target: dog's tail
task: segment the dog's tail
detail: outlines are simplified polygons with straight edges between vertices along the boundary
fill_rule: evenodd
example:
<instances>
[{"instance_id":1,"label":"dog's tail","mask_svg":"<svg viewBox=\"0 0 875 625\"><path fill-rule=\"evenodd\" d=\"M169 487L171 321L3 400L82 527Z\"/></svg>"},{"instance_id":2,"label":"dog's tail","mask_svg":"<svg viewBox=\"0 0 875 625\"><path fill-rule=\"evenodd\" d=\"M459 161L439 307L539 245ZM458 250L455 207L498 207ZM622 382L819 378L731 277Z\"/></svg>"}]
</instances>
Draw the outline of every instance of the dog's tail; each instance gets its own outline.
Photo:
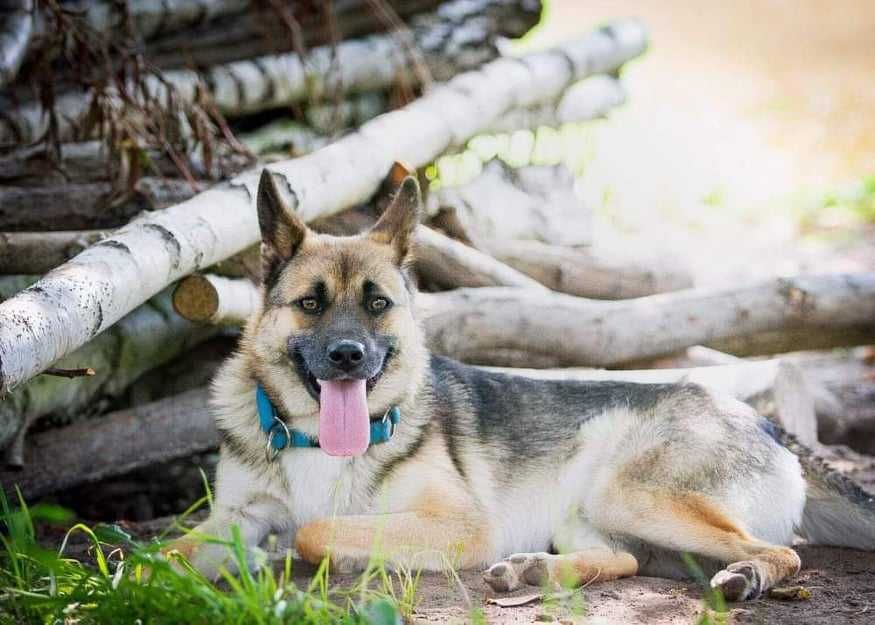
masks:
<instances>
[{"instance_id":1,"label":"dog's tail","mask_svg":"<svg viewBox=\"0 0 875 625\"><path fill-rule=\"evenodd\" d=\"M799 458L807 485L807 496L799 533L813 544L847 547L875 551L875 495L867 492L852 480L827 465L809 449L796 441L792 435L780 432L781 442Z\"/></svg>"}]
</instances>

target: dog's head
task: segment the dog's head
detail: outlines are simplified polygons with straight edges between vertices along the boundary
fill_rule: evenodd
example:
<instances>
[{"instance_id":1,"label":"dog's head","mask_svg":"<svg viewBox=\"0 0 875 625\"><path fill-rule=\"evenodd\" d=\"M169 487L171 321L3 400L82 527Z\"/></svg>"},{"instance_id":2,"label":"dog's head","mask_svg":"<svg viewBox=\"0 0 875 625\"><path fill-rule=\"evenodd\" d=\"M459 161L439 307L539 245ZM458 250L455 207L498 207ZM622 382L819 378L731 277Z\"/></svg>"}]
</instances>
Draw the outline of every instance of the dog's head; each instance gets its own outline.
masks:
<instances>
[{"instance_id":1,"label":"dog's head","mask_svg":"<svg viewBox=\"0 0 875 625\"><path fill-rule=\"evenodd\" d=\"M361 455L368 447L370 415L378 416L405 399L418 384L426 357L421 333L413 314L414 285L409 275L412 245L421 205L418 183L408 176L375 226L360 236L338 237L313 232L286 206L272 176L265 170L260 180L257 203L262 242L263 310L248 326L245 339L253 354L256 376L280 408L280 412L297 427L318 436L323 450L333 455Z\"/></svg>"}]
</instances>

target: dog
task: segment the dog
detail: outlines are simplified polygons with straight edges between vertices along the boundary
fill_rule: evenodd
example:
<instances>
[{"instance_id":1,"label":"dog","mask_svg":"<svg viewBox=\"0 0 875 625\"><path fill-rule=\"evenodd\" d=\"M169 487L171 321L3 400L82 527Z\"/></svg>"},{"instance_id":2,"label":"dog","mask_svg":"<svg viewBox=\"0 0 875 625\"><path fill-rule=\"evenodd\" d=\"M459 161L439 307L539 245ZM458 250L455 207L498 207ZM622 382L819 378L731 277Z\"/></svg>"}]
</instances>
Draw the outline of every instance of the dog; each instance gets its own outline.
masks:
<instances>
[{"instance_id":1,"label":"dog","mask_svg":"<svg viewBox=\"0 0 875 625\"><path fill-rule=\"evenodd\" d=\"M413 308L417 295L410 267L421 201L416 179L406 178L375 225L361 235L338 237L312 232L285 204L273 177L265 170L258 186L257 209L262 238L262 304L243 330L239 351L225 363L212 384L212 404L222 439L212 514L195 531L172 546L207 576L230 564L227 548L198 536L229 537L235 525L246 546L254 550L271 534L292 537L300 558L346 570L363 569L376 553L389 566L436 570L453 566L485 569L483 580L497 592L512 591L524 585L568 586L641 574L687 578L686 552L713 574L710 584L731 601L754 598L800 569L800 559L790 545L797 534L815 543L875 550L875 500L852 482L827 468L784 432L743 403L692 384L639 384L619 382L545 381L487 371L429 354Z\"/></svg>"}]
</instances>

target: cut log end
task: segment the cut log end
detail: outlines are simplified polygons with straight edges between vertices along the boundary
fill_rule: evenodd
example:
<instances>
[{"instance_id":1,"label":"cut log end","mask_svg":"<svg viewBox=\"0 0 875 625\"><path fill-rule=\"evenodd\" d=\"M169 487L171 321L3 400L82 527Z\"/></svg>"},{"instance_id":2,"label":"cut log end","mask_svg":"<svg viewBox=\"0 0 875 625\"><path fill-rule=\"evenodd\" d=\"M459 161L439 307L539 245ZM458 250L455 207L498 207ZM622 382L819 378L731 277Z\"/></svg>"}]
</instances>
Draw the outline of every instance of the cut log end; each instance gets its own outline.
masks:
<instances>
[{"instance_id":1,"label":"cut log end","mask_svg":"<svg viewBox=\"0 0 875 625\"><path fill-rule=\"evenodd\" d=\"M218 292L210 281L204 275L194 274L180 280L173 292L172 301L174 309L180 316L191 321L205 323L211 321L219 311L220 302Z\"/></svg>"}]
</instances>

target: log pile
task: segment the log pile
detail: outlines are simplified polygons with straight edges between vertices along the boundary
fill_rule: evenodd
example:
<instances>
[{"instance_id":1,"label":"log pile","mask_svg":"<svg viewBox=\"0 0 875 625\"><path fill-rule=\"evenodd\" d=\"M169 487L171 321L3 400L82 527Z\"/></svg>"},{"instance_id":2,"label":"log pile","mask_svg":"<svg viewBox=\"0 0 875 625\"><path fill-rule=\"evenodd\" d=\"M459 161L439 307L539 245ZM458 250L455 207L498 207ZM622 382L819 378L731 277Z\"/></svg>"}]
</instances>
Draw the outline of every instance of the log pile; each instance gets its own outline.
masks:
<instances>
[{"instance_id":1,"label":"log pile","mask_svg":"<svg viewBox=\"0 0 875 625\"><path fill-rule=\"evenodd\" d=\"M636 20L618 20L555 48L515 58L500 55L500 38L521 36L537 22L540 3L523 0L349 0L336 2L329 30L314 27L327 19L320 2L256 3L228 0L130 3L78 0L76 12L59 12L56 3L20 2L0 17L0 100L6 107L0 121L0 447L17 470L0 471L4 490L18 484L29 498L212 449L219 441L206 409L203 375L162 385L163 371L213 370L225 351L212 348L231 337L261 300L255 191L263 167L273 172L289 205L318 232L357 233L373 225L394 185L408 172L424 173L480 135L585 123L624 103L621 68L647 48L646 31ZM589 209L574 193L575 178L563 165L512 166L493 158L459 186L434 185L426 197L426 218L416 233L419 312L432 350L481 366L517 367L524 376L622 379L644 382L690 380L728 392L776 419L810 445L816 445L816 388L785 358L751 361L729 356L767 355L875 341L875 275L800 277L716 290L695 289L688 269L664 259L602 249ZM112 63L123 79L91 80L88 92L66 55L48 58L54 24L75 19L75 27L101 37L108 50L126 46L125 29L135 29L150 72L127 73L124 55ZM580 369L639 366L699 344L721 350L719 365L669 370ZM93 377L41 376L49 367L71 372L91 367ZM56 93L48 99L38 85L49 72ZM180 123L164 127L162 114Z\"/></svg>"}]
</instances>

